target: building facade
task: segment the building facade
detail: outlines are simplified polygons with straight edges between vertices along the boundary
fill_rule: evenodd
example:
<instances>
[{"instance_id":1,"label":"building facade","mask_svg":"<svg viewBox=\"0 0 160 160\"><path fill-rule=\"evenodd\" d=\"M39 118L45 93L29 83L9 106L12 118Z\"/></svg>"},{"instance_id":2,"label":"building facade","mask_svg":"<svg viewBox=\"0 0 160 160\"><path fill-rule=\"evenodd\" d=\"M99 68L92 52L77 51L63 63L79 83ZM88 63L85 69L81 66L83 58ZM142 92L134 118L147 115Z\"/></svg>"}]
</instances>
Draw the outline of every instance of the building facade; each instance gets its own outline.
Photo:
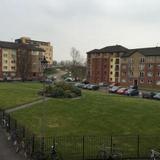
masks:
<instances>
[{"instance_id":1,"label":"building facade","mask_svg":"<svg viewBox=\"0 0 160 160\"><path fill-rule=\"evenodd\" d=\"M160 86L160 48L158 47L154 47L156 48L148 48L132 50L127 54L122 56L121 59L121 84L124 85L130 85L132 84L142 86Z\"/></svg>"},{"instance_id":2,"label":"building facade","mask_svg":"<svg viewBox=\"0 0 160 160\"><path fill-rule=\"evenodd\" d=\"M50 42L37 41L29 39L31 38L25 37L21 37L20 39L16 39L15 42L21 44L21 43L24 44L30 44L36 46L34 47L42 48L44 51L44 56L46 57L46 61L47 60L49 65L52 65L53 63L53 45L52 47Z\"/></svg>"},{"instance_id":3,"label":"building facade","mask_svg":"<svg viewBox=\"0 0 160 160\"><path fill-rule=\"evenodd\" d=\"M120 81L120 56L128 51L128 49L122 46L118 45L115 46L109 46L98 50L98 49L93 50L89 52L87 52L87 80L92 83L102 83L100 82L107 83L119 83Z\"/></svg>"},{"instance_id":4,"label":"building facade","mask_svg":"<svg viewBox=\"0 0 160 160\"><path fill-rule=\"evenodd\" d=\"M9 42L0 41L0 80L17 80L21 79L28 80L39 79L42 75L42 71L40 62L40 58L42 58L44 50L40 48L38 48L32 45L26 44L20 44Z\"/></svg>"},{"instance_id":5,"label":"building facade","mask_svg":"<svg viewBox=\"0 0 160 160\"><path fill-rule=\"evenodd\" d=\"M123 86L127 85L152 86L160 86L160 47L147 48L133 49L128 49L122 46L116 45L117 46L112 46L106 47L102 49L96 49L89 52L87 52L87 78L89 82L94 83L101 83L101 82L109 84L115 83Z\"/></svg>"}]
</instances>

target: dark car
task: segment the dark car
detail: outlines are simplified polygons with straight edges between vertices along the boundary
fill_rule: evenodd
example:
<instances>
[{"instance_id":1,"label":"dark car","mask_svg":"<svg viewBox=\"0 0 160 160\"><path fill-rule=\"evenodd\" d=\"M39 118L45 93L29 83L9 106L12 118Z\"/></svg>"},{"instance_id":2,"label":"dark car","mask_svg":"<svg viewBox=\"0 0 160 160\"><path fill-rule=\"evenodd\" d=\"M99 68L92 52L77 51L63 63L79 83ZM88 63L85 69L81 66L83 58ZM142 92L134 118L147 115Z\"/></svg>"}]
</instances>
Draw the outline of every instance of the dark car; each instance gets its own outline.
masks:
<instances>
[{"instance_id":1,"label":"dark car","mask_svg":"<svg viewBox=\"0 0 160 160\"><path fill-rule=\"evenodd\" d=\"M129 90L125 91L125 95L132 96L138 96L139 95L139 91L136 89L127 89Z\"/></svg>"},{"instance_id":2,"label":"dark car","mask_svg":"<svg viewBox=\"0 0 160 160\"><path fill-rule=\"evenodd\" d=\"M153 98L156 94L157 93L151 92L142 92L142 97L144 98L153 99Z\"/></svg>"},{"instance_id":3,"label":"dark car","mask_svg":"<svg viewBox=\"0 0 160 160\"><path fill-rule=\"evenodd\" d=\"M98 85L90 84L87 86L87 89L92 90L98 90L99 88L99 86Z\"/></svg>"}]
</instances>

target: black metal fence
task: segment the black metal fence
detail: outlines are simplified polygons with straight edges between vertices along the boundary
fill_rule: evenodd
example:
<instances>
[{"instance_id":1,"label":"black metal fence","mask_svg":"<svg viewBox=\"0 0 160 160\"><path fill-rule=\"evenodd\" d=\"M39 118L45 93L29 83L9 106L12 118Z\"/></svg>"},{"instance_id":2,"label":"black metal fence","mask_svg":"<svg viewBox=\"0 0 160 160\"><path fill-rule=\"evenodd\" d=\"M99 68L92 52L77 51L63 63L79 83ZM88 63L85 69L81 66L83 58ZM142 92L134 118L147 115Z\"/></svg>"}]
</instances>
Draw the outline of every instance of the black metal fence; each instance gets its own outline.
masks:
<instances>
[{"instance_id":1,"label":"black metal fence","mask_svg":"<svg viewBox=\"0 0 160 160\"><path fill-rule=\"evenodd\" d=\"M98 157L105 153L109 155L117 154L123 159L142 159L142 158L146 159L150 157L150 153L151 149L158 150L160 149L160 136L142 136L138 135L134 136L77 136L55 137L38 137L33 134L27 129L19 124L16 120L2 110L0 110L0 121L2 126L10 134L15 131L20 141L23 141L25 144L25 150L30 157L35 153L39 151L45 153L49 159L51 152L51 146L53 145L56 147L57 153L61 156L63 160L87 160L102 159Z\"/></svg>"}]
</instances>

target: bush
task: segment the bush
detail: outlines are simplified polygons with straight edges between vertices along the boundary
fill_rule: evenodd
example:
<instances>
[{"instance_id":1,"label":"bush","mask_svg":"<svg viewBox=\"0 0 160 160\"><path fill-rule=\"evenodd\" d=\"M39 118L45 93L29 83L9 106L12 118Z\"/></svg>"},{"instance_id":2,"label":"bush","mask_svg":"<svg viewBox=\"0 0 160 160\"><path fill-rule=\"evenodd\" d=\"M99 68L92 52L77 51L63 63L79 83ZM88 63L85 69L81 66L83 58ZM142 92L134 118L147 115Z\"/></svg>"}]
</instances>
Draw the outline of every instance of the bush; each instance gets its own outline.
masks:
<instances>
[{"instance_id":1,"label":"bush","mask_svg":"<svg viewBox=\"0 0 160 160\"><path fill-rule=\"evenodd\" d=\"M52 86L47 86L45 89L45 93L48 94L50 94L51 93L53 89Z\"/></svg>"},{"instance_id":2,"label":"bush","mask_svg":"<svg viewBox=\"0 0 160 160\"><path fill-rule=\"evenodd\" d=\"M45 95L50 97L61 98L74 98L78 96L81 96L81 91L80 89L76 87L71 85L72 84L67 84L63 82L58 82L60 83L56 83L55 86L47 86L45 89ZM43 95L43 92L39 92L40 95Z\"/></svg>"},{"instance_id":3,"label":"bush","mask_svg":"<svg viewBox=\"0 0 160 160\"><path fill-rule=\"evenodd\" d=\"M51 97L59 98L64 97L64 92L63 88L62 88L55 86L52 91L50 95L51 95Z\"/></svg>"},{"instance_id":4,"label":"bush","mask_svg":"<svg viewBox=\"0 0 160 160\"><path fill-rule=\"evenodd\" d=\"M71 96L73 96L71 91L70 90L66 90L64 93L64 97L67 98L74 98Z\"/></svg>"},{"instance_id":5,"label":"bush","mask_svg":"<svg viewBox=\"0 0 160 160\"><path fill-rule=\"evenodd\" d=\"M73 86L71 90L71 91L77 95L77 96L81 96L81 90L78 88L74 86Z\"/></svg>"}]
</instances>

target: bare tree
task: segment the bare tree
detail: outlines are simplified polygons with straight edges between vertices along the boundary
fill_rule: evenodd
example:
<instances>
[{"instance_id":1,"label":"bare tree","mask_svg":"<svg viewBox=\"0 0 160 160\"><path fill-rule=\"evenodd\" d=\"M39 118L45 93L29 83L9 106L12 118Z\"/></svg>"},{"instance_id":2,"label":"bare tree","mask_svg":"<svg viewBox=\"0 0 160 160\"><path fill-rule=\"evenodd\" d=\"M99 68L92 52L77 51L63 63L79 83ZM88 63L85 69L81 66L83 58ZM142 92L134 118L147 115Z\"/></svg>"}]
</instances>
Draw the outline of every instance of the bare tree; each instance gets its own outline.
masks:
<instances>
[{"instance_id":1,"label":"bare tree","mask_svg":"<svg viewBox=\"0 0 160 160\"><path fill-rule=\"evenodd\" d=\"M70 68L70 72L71 70L72 75L75 79L76 80L85 78L86 72L86 67L87 66L83 65L83 59L80 54L80 53L76 48L72 47L71 49L71 53L70 54L72 58L72 62Z\"/></svg>"},{"instance_id":2,"label":"bare tree","mask_svg":"<svg viewBox=\"0 0 160 160\"><path fill-rule=\"evenodd\" d=\"M29 77L29 75L31 71L31 67L32 65L31 66L32 61L31 50L30 50L26 48L22 45L18 50L17 59L17 73L22 80L23 81L27 80Z\"/></svg>"}]
</instances>

